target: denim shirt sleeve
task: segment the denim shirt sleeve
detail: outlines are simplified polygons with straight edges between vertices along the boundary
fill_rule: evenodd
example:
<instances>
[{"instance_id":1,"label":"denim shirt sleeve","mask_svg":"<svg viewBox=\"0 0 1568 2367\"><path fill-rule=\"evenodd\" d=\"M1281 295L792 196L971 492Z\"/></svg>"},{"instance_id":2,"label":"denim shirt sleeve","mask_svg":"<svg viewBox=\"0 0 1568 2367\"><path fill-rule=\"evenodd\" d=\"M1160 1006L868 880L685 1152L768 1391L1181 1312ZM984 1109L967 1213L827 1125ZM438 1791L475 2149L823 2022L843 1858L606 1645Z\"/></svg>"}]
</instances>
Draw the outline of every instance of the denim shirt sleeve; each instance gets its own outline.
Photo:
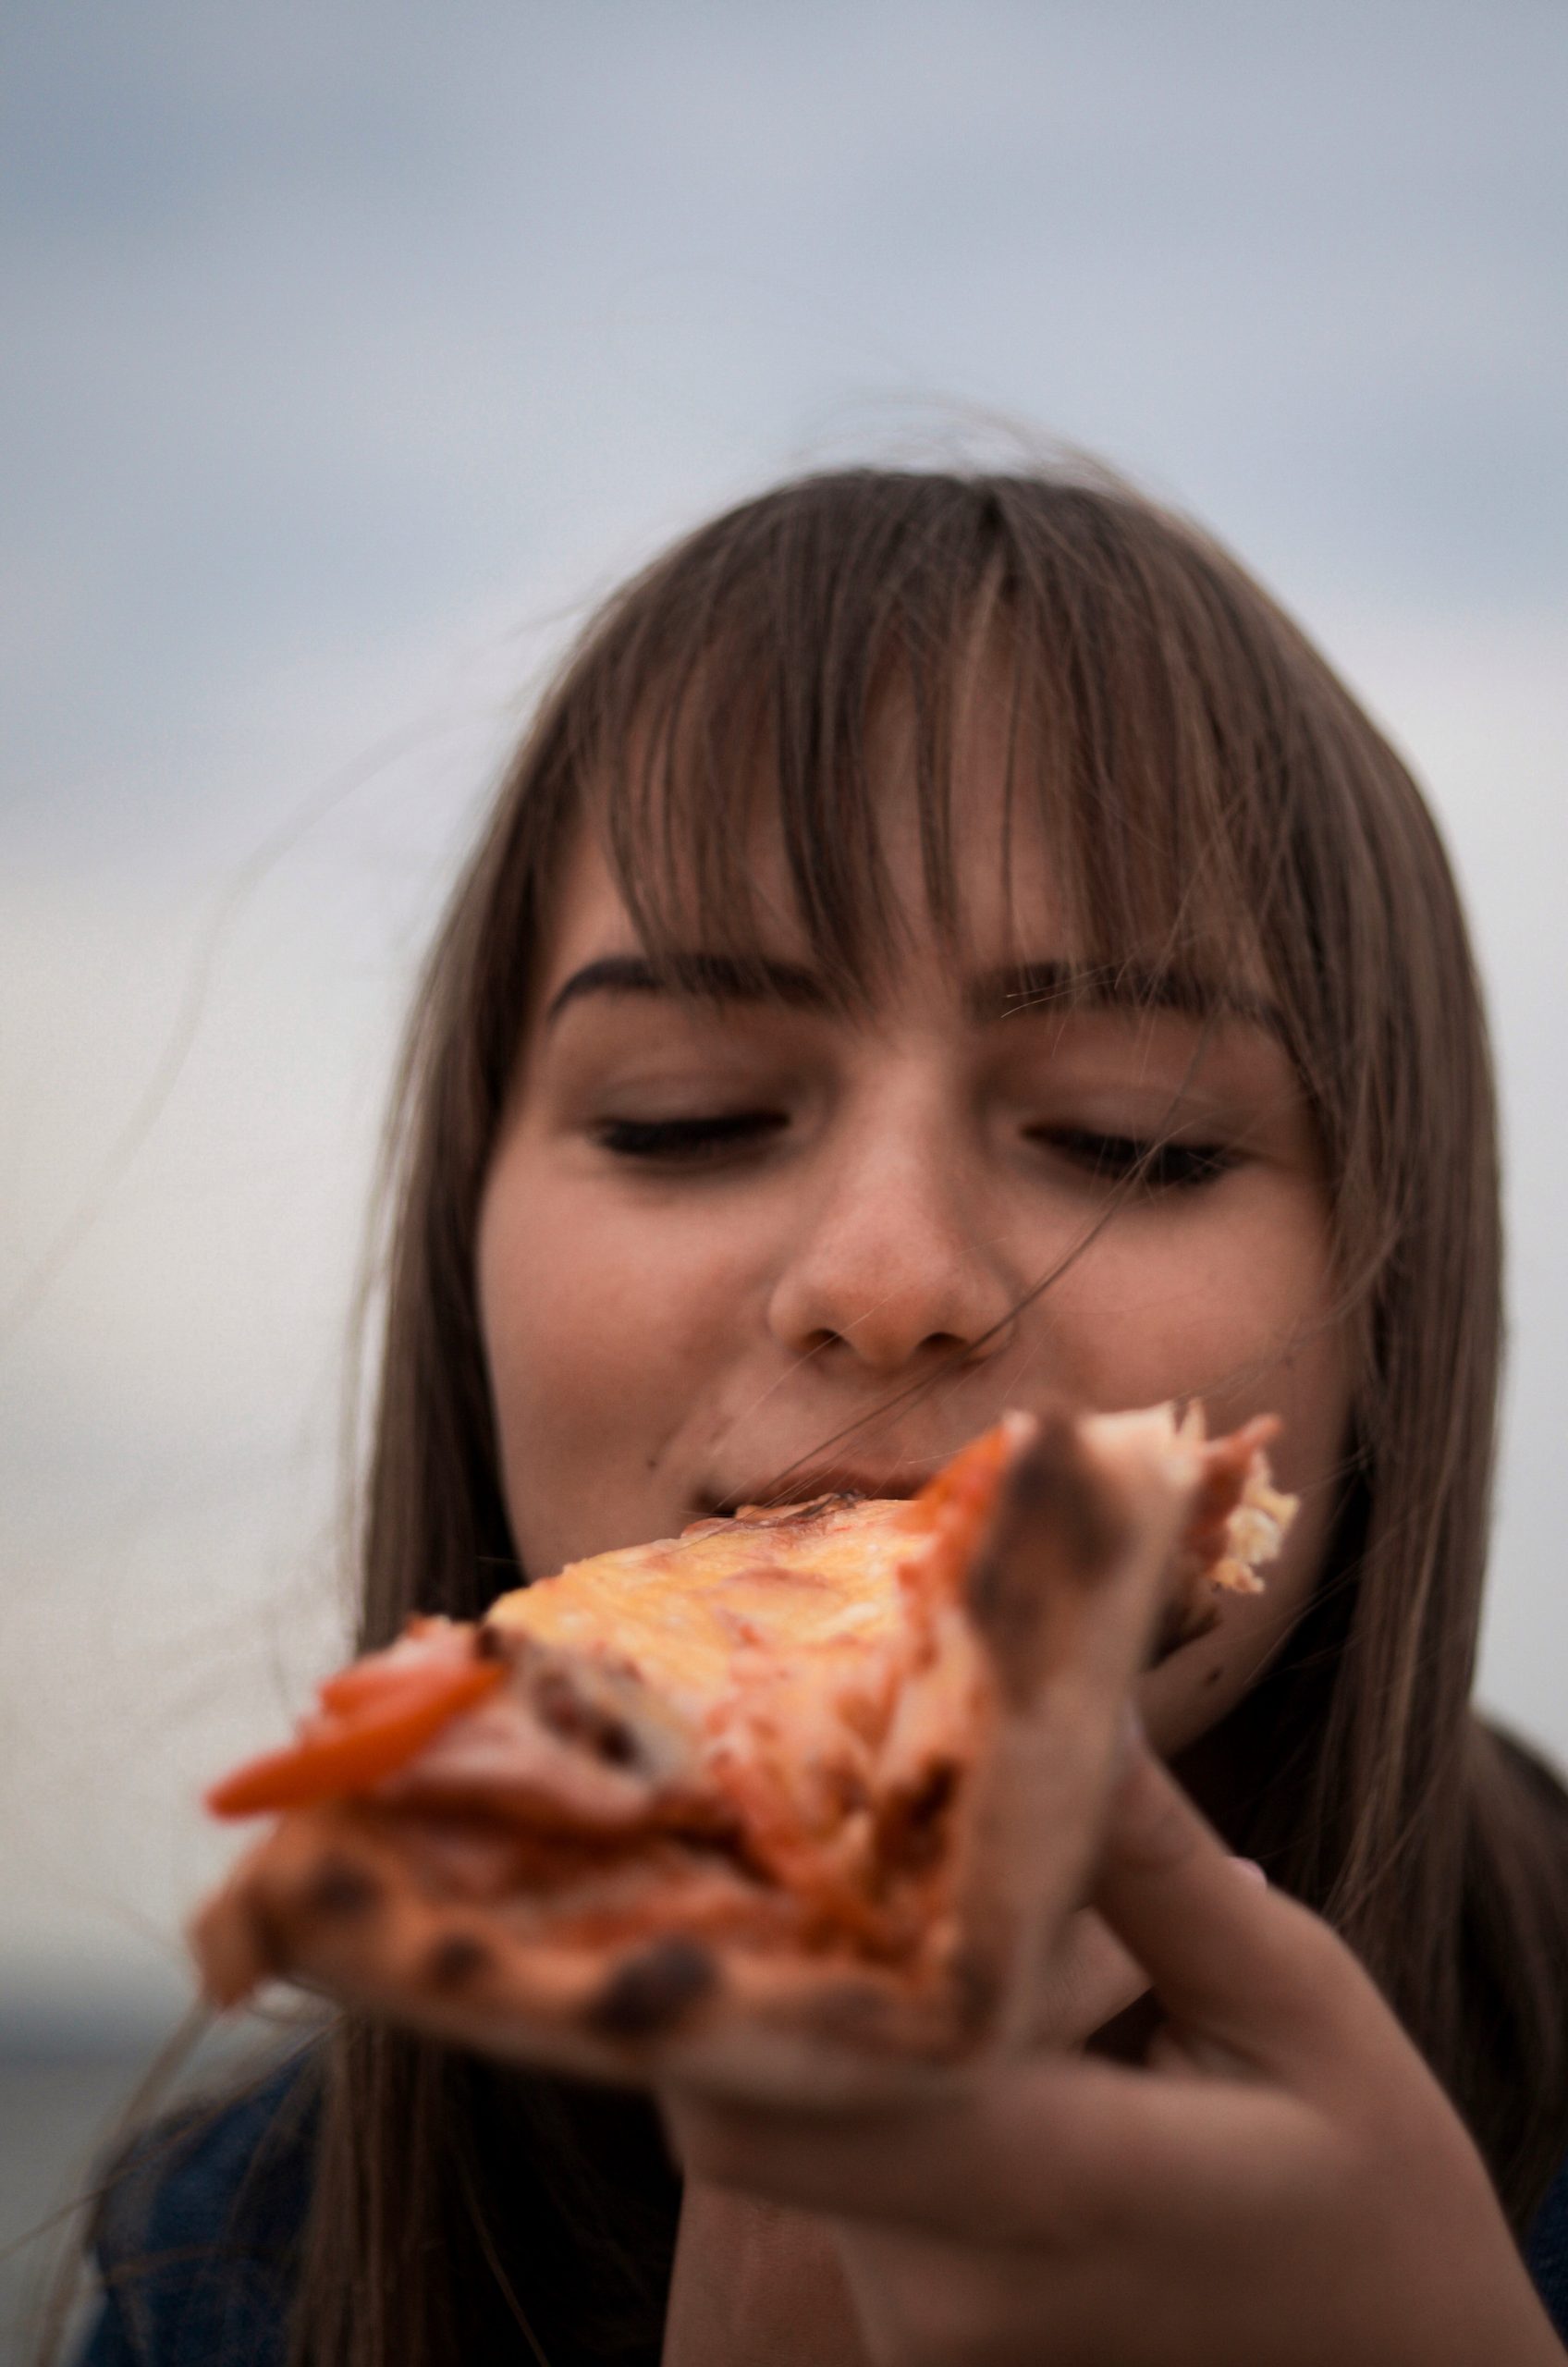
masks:
<instances>
[{"instance_id":1,"label":"denim shirt sleeve","mask_svg":"<svg viewBox=\"0 0 1568 2367\"><path fill-rule=\"evenodd\" d=\"M1568 2160L1559 2170L1531 2226L1526 2245L1526 2263L1537 2290L1561 2338L1568 2344Z\"/></svg>"},{"instance_id":2,"label":"denim shirt sleeve","mask_svg":"<svg viewBox=\"0 0 1568 2367\"><path fill-rule=\"evenodd\" d=\"M314 2132L314 2067L296 2057L243 2096L221 2108L187 2114L147 2131L118 2165L100 2211L92 2239L104 2290L99 2312L78 2355L77 2367L284 2367L288 2347L288 2320L309 2191Z\"/></svg>"},{"instance_id":3,"label":"denim shirt sleeve","mask_svg":"<svg viewBox=\"0 0 1568 2367\"><path fill-rule=\"evenodd\" d=\"M138 2367L139 2357L117 2303L104 2293L82 2346L76 2355L75 2367Z\"/></svg>"}]
</instances>

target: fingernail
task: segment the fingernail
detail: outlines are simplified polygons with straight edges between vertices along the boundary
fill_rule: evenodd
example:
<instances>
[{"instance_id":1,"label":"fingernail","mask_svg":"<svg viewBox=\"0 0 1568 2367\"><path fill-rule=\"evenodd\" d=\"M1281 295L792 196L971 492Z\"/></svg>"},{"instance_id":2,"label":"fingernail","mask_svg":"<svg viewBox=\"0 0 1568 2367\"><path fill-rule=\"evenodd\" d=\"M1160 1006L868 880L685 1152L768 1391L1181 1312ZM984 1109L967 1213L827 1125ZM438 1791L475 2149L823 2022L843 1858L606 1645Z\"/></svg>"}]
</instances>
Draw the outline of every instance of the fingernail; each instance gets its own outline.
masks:
<instances>
[{"instance_id":1,"label":"fingernail","mask_svg":"<svg viewBox=\"0 0 1568 2367\"><path fill-rule=\"evenodd\" d=\"M1268 1878L1263 1867L1256 1860L1241 1857L1231 1857L1229 1860L1231 1870L1243 1879L1254 1886L1268 1887Z\"/></svg>"}]
</instances>

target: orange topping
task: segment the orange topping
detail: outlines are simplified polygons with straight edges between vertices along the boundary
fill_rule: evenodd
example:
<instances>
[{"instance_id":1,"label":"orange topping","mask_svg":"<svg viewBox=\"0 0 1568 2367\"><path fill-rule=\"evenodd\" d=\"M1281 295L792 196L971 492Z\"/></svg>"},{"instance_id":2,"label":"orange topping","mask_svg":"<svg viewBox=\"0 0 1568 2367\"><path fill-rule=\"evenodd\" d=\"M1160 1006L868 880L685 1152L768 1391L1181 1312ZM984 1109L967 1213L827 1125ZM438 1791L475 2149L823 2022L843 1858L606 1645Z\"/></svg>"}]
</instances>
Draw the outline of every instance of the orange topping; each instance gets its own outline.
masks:
<instances>
[{"instance_id":1,"label":"orange topping","mask_svg":"<svg viewBox=\"0 0 1568 2367\"><path fill-rule=\"evenodd\" d=\"M1020 1436L1013 1421L1003 1420L971 1442L928 1481L913 1500L906 1515L907 1526L932 1537L934 1542L918 1574L924 1581L935 1580L939 1592L955 1595L972 1561L980 1536L994 1507L1002 1475L1017 1449Z\"/></svg>"},{"instance_id":2,"label":"orange topping","mask_svg":"<svg viewBox=\"0 0 1568 2367\"><path fill-rule=\"evenodd\" d=\"M397 1647L356 1663L322 1686L320 1712L305 1723L293 1744L246 1763L208 1791L205 1804L215 1816L240 1817L365 1792L410 1760L458 1713L472 1707L503 1679L506 1671L503 1662L440 1657L398 1659Z\"/></svg>"}]
</instances>

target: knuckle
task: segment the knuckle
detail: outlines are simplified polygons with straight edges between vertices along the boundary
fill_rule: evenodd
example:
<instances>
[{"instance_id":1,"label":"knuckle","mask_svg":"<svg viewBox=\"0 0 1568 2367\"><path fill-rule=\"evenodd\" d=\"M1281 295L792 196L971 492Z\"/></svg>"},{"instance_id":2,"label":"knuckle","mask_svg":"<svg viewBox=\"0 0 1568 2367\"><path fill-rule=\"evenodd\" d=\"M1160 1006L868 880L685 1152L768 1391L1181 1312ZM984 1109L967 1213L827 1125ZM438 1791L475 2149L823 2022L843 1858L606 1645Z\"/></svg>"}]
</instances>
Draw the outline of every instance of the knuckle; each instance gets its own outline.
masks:
<instances>
[{"instance_id":1,"label":"knuckle","mask_svg":"<svg viewBox=\"0 0 1568 2367\"><path fill-rule=\"evenodd\" d=\"M1276 1892L1267 1961L1273 1982L1292 2003L1297 2017L1315 2029L1343 2026L1346 2020L1370 2008L1382 2015L1388 2012L1369 1974L1332 1928L1305 1905Z\"/></svg>"},{"instance_id":2,"label":"knuckle","mask_svg":"<svg viewBox=\"0 0 1568 2367\"><path fill-rule=\"evenodd\" d=\"M1116 1804L1109 1842L1109 1853L1127 1871L1138 1875L1163 1874L1182 1867L1199 1846L1202 1834L1194 1813L1148 1760L1136 1763L1125 1779Z\"/></svg>"}]
</instances>

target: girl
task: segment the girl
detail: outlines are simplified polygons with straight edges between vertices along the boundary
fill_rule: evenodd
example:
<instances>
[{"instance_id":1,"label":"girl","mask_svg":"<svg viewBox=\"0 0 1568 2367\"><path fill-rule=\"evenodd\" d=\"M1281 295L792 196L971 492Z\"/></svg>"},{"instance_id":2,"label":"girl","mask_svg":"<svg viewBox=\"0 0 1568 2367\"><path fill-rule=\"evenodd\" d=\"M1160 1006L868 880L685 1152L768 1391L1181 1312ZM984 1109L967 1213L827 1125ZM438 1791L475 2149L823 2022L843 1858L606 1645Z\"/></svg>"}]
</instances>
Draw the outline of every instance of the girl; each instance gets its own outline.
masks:
<instances>
[{"instance_id":1,"label":"girl","mask_svg":"<svg viewBox=\"0 0 1568 2367\"><path fill-rule=\"evenodd\" d=\"M351 2019L249 2101L144 2150L113 2189L98 2234L109 2289L90 2357L422 2363L484 2358L772 2362L1562 2361L1548 2308L1568 2300L1568 2201L1541 2209L1568 2143L1568 1813L1552 1777L1469 1711L1500 1353L1497 1184L1488 1052L1463 921L1434 828L1399 762L1293 625L1210 543L1113 484L1076 477L853 472L790 484L701 530L620 594L591 627L522 748L435 951L404 1073L386 1354L365 1515L362 1643L386 1643L413 1610L473 1617L503 1588L750 1495L902 1488L1010 1404L1128 1405L1199 1393L1218 1424L1280 1412L1280 1475L1304 1508L1270 1588L1146 1677L1112 1795L1093 1905L1065 1937L1047 2051L944 2107L827 2122L662 2099L685 2189L644 2103L510 2073ZM1514 2244L1532 2227L1542 2305Z\"/></svg>"}]
</instances>

